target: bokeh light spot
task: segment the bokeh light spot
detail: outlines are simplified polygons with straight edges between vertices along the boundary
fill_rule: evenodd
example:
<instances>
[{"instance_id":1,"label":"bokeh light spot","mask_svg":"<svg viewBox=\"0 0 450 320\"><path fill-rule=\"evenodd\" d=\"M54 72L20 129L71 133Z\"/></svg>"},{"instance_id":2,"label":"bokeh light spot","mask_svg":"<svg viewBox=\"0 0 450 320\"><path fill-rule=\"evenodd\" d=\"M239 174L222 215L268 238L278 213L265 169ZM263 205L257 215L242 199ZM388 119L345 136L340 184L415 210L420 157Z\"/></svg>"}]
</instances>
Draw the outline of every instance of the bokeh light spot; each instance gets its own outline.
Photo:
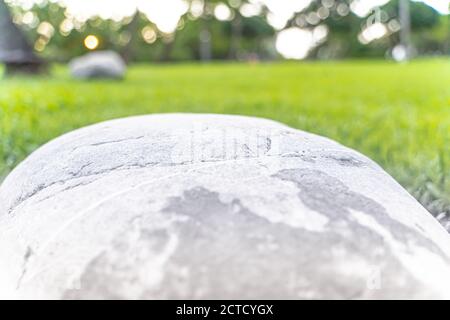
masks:
<instances>
[{"instance_id":1,"label":"bokeh light spot","mask_svg":"<svg viewBox=\"0 0 450 320\"><path fill-rule=\"evenodd\" d=\"M98 47L99 43L99 41L97 37L93 35L89 35L85 38L84 43L85 47L90 50L94 50Z\"/></svg>"}]
</instances>

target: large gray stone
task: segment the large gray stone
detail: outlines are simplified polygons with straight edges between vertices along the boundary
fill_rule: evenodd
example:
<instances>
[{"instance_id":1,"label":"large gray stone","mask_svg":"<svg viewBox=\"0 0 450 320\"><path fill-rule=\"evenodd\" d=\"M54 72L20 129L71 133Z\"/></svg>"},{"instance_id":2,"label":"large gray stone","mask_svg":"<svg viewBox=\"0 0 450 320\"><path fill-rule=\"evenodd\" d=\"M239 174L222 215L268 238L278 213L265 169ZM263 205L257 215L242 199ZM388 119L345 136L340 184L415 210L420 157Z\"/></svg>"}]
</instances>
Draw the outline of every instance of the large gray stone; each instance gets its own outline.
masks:
<instances>
[{"instance_id":1,"label":"large gray stone","mask_svg":"<svg viewBox=\"0 0 450 320\"><path fill-rule=\"evenodd\" d=\"M450 238L442 226L412 197L374 162L362 155L328 139L293 129L269 120L234 116L169 114L136 117L105 122L69 133L45 145L30 156L9 175L0 189L0 290L3 297L26 298L211 298L266 298L450 298Z\"/></svg>"},{"instance_id":2,"label":"large gray stone","mask_svg":"<svg viewBox=\"0 0 450 320\"><path fill-rule=\"evenodd\" d=\"M125 76L126 70L126 65L121 56L113 51L96 51L74 59L69 64L71 74L74 78L85 79L106 78L121 79Z\"/></svg>"}]
</instances>

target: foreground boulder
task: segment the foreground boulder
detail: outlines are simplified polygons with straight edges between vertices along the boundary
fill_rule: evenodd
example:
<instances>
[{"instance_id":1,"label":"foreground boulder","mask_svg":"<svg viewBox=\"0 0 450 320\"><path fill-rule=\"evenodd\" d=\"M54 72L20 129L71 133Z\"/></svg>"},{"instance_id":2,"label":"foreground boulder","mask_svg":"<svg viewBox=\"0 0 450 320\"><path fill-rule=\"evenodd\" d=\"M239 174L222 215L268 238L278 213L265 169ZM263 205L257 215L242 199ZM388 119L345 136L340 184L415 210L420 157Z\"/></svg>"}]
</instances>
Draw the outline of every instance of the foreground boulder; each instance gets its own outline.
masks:
<instances>
[{"instance_id":1,"label":"foreground boulder","mask_svg":"<svg viewBox=\"0 0 450 320\"><path fill-rule=\"evenodd\" d=\"M124 78L126 71L126 64L120 55L112 51L96 51L74 59L69 64L71 74L74 78L83 79L109 78L112 79L120 79Z\"/></svg>"},{"instance_id":2,"label":"foreground boulder","mask_svg":"<svg viewBox=\"0 0 450 320\"><path fill-rule=\"evenodd\" d=\"M13 171L0 188L0 278L3 297L68 299L105 298L262 299L336 298L340 299L379 298L450 298L450 238L442 226L413 198L374 162L362 155L328 139L293 129L269 120L234 116L170 114L135 117L105 122L69 133L40 148Z\"/></svg>"}]
</instances>

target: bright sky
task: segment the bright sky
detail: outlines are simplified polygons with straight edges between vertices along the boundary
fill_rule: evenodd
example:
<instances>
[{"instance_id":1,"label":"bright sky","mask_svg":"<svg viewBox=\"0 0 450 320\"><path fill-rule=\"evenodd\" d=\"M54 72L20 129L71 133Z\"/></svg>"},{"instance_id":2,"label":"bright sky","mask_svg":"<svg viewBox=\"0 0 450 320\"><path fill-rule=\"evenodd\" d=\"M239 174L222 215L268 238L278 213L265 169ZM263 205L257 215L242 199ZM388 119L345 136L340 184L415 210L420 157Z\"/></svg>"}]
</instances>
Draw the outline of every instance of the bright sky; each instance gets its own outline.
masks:
<instances>
[{"instance_id":1,"label":"bright sky","mask_svg":"<svg viewBox=\"0 0 450 320\"><path fill-rule=\"evenodd\" d=\"M95 15L99 15L103 18L120 18L132 14L137 8L149 16L157 25L160 24L167 28L173 25L173 21L176 20L188 10L188 6L186 0L8 0L11 2L20 3L25 7L30 6L34 3L46 1L59 2L65 5L71 13L78 17L83 17L88 18ZM294 12L297 12L308 6L311 0L250 0L250 6L257 7L262 3L266 5L270 10L272 14L270 19L275 25L286 19L290 18ZM373 7L384 4L390 0L353 0L351 3L352 10L356 13L363 15L367 14ZM424 2L435 8L442 13L449 13L450 0L414 0ZM257 8L253 8L256 14L258 12ZM195 0L194 1L200 2L203 0ZM252 9L247 7L247 11Z\"/></svg>"}]
</instances>

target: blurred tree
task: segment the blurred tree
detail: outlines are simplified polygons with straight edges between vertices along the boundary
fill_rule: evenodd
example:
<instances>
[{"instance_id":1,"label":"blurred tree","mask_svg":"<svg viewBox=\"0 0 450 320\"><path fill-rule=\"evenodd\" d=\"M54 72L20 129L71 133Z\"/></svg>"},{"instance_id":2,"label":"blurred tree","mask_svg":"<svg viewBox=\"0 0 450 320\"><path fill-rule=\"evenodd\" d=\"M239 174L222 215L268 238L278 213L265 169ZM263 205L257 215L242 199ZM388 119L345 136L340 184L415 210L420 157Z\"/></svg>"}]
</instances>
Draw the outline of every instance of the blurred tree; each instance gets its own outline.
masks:
<instances>
[{"instance_id":1,"label":"blurred tree","mask_svg":"<svg viewBox=\"0 0 450 320\"><path fill-rule=\"evenodd\" d=\"M418 52L421 53L445 51L444 47L445 41L442 37L442 29L447 27L446 19L431 7L421 2L405 0L392 0L380 8L376 8L366 16L362 17L354 13L348 0L315 0L304 10L296 14L289 23L290 27L294 26L311 30L319 26L326 26L328 31L326 41L318 44L310 53L310 57L325 59L352 57L383 57L395 47L400 41L401 30L403 30L403 44L410 42L409 38ZM367 39L362 35L365 30L378 22L378 30L383 30L383 35ZM402 29L400 19L411 25L411 34L409 36L408 27ZM400 10L401 3L408 6L402 6L404 10ZM400 15L401 11L405 13L401 19ZM405 12L409 6L410 13ZM439 51L436 47L440 47Z\"/></svg>"},{"instance_id":2,"label":"blurred tree","mask_svg":"<svg viewBox=\"0 0 450 320\"><path fill-rule=\"evenodd\" d=\"M135 13L131 19L131 21L127 26L123 37L126 37L127 42L122 50L122 55L125 61L128 63L134 60L135 56L136 46L136 39L139 34L139 29L138 31L139 23L139 14L140 13L136 12Z\"/></svg>"},{"instance_id":3,"label":"blurred tree","mask_svg":"<svg viewBox=\"0 0 450 320\"><path fill-rule=\"evenodd\" d=\"M420 54L426 54L445 51L445 41L439 30L447 24L444 21L443 16L431 7L421 2L405 0L392 0L382 7L382 8L389 18L390 21L400 21L400 28L399 32L392 32L389 36L394 44L401 44L406 50L408 57L412 54L413 50Z\"/></svg>"},{"instance_id":4,"label":"blurred tree","mask_svg":"<svg viewBox=\"0 0 450 320\"><path fill-rule=\"evenodd\" d=\"M408 0L409 6L409 10L411 29L412 31L416 31L433 28L439 24L441 15L433 8L421 2L411 1ZM381 8L387 13L390 18L394 18L399 17L400 8L400 4L406 0L391 0Z\"/></svg>"},{"instance_id":5,"label":"blurred tree","mask_svg":"<svg viewBox=\"0 0 450 320\"><path fill-rule=\"evenodd\" d=\"M248 17L241 14L243 6L251 2L246 0L189 0L190 10L181 18L177 29L171 34L166 34L158 30L156 25L140 12L131 17L125 17L119 21L92 17L86 21L79 21L56 2L44 1L27 10L17 7L11 7L13 19L32 41L35 49L47 60L66 61L90 50L83 44L87 35L93 35L99 39L98 49L111 49L119 52L129 61L165 61L225 59L272 59L278 57L273 47L276 31L268 22L268 7L263 7L259 15ZM314 0L306 9L295 14L286 27L297 27L311 31L314 36L326 33L325 37L316 43L310 54L311 58L325 59L355 57L383 57L399 43L399 21L398 8L399 0L392 0L380 9L380 21L385 29L382 36L371 39L363 39L362 34L367 27L375 22L373 12L364 18L356 15L351 8L348 0ZM420 54L446 52L445 42L450 44L449 18L438 14L434 9L422 3L411 2L411 39ZM218 16L216 10L219 5L230 11L229 17ZM1 24L8 20L11 27L9 14L7 19L2 19ZM3 12L7 12L5 4L2 0ZM0 32L0 38L5 38L5 34Z\"/></svg>"},{"instance_id":6,"label":"blurred tree","mask_svg":"<svg viewBox=\"0 0 450 320\"><path fill-rule=\"evenodd\" d=\"M238 59L241 50L241 46L243 27L243 17L239 10L243 3L242 1L237 2L235 1L227 1L232 8L232 15L230 35L231 37L229 53L228 58L231 59Z\"/></svg>"},{"instance_id":7,"label":"blurred tree","mask_svg":"<svg viewBox=\"0 0 450 320\"><path fill-rule=\"evenodd\" d=\"M212 56L212 24L214 16L214 8L218 0L201 0L196 6L201 6L201 10L199 7L200 14L198 18L201 22L200 26L201 26L198 34L199 46L200 60L205 61L211 60ZM195 1L191 1L192 5L194 5Z\"/></svg>"},{"instance_id":8,"label":"blurred tree","mask_svg":"<svg viewBox=\"0 0 450 320\"><path fill-rule=\"evenodd\" d=\"M198 59L203 61L207 61L211 59L243 59L259 57L268 57L269 55L265 47L265 41L269 39L273 42L274 30L268 23L264 16L244 17L240 14L240 8L247 1L230 0L226 2L216 1L203 1L193 0L191 5L195 6L195 10L191 10L184 18L183 28L177 31L172 58L177 59ZM220 20L215 13L216 6L222 6L226 5L230 14L226 19Z\"/></svg>"},{"instance_id":9,"label":"blurred tree","mask_svg":"<svg viewBox=\"0 0 450 320\"><path fill-rule=\"evenodd\" d=\"M21 73L37 73L43 70L43 61L35 55L32 48L27 41L25 36L13 22L6 4L3 0L0 0L0 62L6 63L6 74Z\"/></svg>"},{"instance_id":10,"label":"blurred tree","mask_svg":"<svg viewBox=\"0 0 450 320\"><path fill-rule=\"evenodd\" d=\"M234 20L223 24L225 35L225 37L230 38L230 53L228 57L232 59L253 59L270 58L272 56L265 46L266 40L273 40L275 33L274 28L269 24L265 18L260 16L246 17L240 16L239 20L239 35L236 34L235 26L233 26ZM233 43L234 40L237 43Z\"/></svg>"},{"instance_id":11,"label":"blurred tree","mask_svg":"<svg viewBox=\"0 0 450 320\"><path fill-rule=\"evenodd\" d=\"M378 49L363 44L358 40L358 36L365 22L365 19L355 14L350 8L349 1L343 0L313 0L309 6L302 11L296 14L293 19L289 22L289 26L303 28L313 30L320 26L326 27L327 33L326 40L319 43L312 50L309 56L312 58L327 59L345 58L351 56L365 56L373 54L379 54Z\"/></svg>"}]
</instances>

